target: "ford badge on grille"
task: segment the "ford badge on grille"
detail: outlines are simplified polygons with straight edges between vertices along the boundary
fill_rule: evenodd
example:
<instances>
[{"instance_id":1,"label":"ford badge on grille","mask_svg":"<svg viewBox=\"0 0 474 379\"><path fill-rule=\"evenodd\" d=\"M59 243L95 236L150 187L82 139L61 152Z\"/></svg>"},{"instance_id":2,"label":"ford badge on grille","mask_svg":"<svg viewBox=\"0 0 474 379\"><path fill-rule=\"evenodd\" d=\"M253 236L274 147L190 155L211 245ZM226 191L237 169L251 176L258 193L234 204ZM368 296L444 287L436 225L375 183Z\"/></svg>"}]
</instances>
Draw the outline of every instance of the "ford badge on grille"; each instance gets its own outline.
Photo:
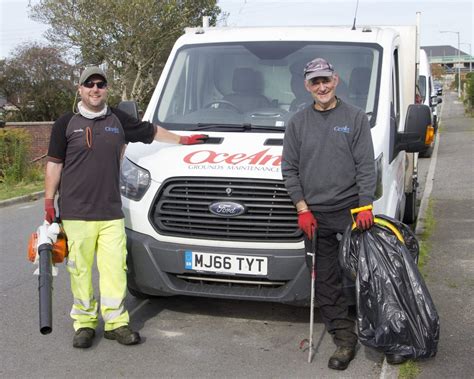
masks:
<instances>
[{"instance_id":1,"label":"ford badge on grille","mask_svg":"<svg viewBox=\"0 0 474 379\"><path fill-rule=\"evenodd\" d=\"M210 204L209 209L212 214L223 217L233 217L238 216L243 214L246 210L245 206L241 204L236 202L224 201L218 201Z\"/></svg>"}]
</instances>

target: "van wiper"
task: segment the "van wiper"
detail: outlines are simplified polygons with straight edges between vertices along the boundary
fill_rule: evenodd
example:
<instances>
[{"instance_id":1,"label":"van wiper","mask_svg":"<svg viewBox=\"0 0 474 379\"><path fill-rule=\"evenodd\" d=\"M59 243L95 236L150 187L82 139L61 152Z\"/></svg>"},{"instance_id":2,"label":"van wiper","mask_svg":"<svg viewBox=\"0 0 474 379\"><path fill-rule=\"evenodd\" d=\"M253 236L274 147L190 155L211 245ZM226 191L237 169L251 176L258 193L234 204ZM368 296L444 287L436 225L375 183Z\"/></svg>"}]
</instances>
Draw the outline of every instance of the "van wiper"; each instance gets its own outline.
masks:
<instances>
[{"instance_id":1,"label":"van wiper","mask_svg":"<svg viewBox=\"0 0 474 379\"><path fill-rule=\"evenodd\" d=\"M248 129L252 129L250 124L238 124L218 123L197 123L197 127L190 130L198 131L196 130L201 130L217 128L221 128L240 129L244 130Z\"/></svg>"},{"instance_id":2,"label":"van wiper","mask_svg":"<svg viewBox=\"0 0 474 379\"><path fill-rule=\"evenodd\" d=\"M278 131L283 132L285 128L281 127L273 126L257 125L253 125L249 123L236 124L216 123L197 123L197 127L191 130L195 131L202 130L217 128L222 128L239 129L243 131L258 130L265 130Z\"/></svg>"}]
</instances>

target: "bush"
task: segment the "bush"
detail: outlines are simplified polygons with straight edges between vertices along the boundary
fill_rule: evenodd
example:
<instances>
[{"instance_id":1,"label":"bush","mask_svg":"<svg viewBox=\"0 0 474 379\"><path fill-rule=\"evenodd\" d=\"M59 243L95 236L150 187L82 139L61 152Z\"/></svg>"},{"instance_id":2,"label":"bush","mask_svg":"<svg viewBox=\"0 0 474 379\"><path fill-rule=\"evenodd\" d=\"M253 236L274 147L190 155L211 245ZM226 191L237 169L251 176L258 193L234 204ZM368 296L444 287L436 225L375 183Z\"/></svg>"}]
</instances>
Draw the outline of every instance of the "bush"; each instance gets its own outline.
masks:
<instances>
[{"instance_id":1,"label":"bush","mask_svg":"<svg viewBox=\"0 0 474 379\"><path fill-rule=\"evenodd\" d=\"M466 96L465 100L468 111L472 112L474 109L474 73L468 73L466 77Z\"/></svg>"},{"instance_id":2,"label":"bush","mask_svg":"<svg viewBox=\"0 0 474 379\"><path fill-rule=\"evenodd\" d=\"M0 130L0 183L13 184L20 182L27 176L28 170L28 163L27 158L28 146L31 142L31 137L26 131L19 129L12 129L4 130Z\"/></svg>"}]
</instances>

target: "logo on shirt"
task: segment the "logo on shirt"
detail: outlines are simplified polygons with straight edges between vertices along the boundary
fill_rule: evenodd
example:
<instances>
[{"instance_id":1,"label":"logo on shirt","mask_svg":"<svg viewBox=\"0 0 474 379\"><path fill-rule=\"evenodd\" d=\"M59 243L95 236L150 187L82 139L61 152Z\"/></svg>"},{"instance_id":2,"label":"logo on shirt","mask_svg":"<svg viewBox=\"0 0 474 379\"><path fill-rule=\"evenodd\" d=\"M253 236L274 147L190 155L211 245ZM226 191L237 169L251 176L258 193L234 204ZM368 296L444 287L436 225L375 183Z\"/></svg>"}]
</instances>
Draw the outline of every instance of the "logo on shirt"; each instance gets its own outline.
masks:
<instances>
[{"instance_id":1,"label":"logo on shirt","mask_svg":"<svg viewBox=\"0 0 474 379\"><path fill-rule=\"evenodd\" d=\"M350 133L350 128L347 126L335 126L333 131L340 132L348 134Z\"/></svg>"},{"instance_id":2,"label":"logo on shirt","mask_svg":"<svg viewBox=\"0 0 474 379\"><path fill-rule=\"evenodd\" d=\"M105 127L105 131L107 132L116 133L114 134L119 134L119 128L117 127Z\"/></svg>"},{"instance_id":3,"label":"logo on shirt","mask_svg":"<svg viewBox=\"0 0 474 379\"><path fill-rule=\"evenodd\" d=\"M72 132L75 133L83 133L84 131L84 129L80 128L78 129L76 129Z\"/></svg>"}]
</instances>

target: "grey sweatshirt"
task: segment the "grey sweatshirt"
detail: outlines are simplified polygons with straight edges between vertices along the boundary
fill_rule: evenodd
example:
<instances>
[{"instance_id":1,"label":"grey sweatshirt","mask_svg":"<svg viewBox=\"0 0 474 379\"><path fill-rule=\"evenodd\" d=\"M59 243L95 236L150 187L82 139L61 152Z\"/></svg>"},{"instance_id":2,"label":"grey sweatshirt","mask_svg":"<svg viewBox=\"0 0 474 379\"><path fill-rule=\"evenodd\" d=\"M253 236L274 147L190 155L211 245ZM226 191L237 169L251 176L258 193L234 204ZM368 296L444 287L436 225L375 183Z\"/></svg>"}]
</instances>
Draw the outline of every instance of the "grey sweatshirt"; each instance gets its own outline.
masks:
<instances>
[{"instance_id":1,"label":"grey sweatshirt","mask_svg":"<svg viewBox=\"0 0 474 379\"><path fill-rule=\"evenodd\" d=\"M358 202L359 206L370 205L374 200L376 177L373 147L368 119L365 113L360 109L339 100L337 106L330 110L321 112L314 109L313 105L298 112L290 119L285 132L283 151L282 172L286 187L294 204L304 199L312 211L334 211L339 210Z\"/></svg>"}]
</instances>

